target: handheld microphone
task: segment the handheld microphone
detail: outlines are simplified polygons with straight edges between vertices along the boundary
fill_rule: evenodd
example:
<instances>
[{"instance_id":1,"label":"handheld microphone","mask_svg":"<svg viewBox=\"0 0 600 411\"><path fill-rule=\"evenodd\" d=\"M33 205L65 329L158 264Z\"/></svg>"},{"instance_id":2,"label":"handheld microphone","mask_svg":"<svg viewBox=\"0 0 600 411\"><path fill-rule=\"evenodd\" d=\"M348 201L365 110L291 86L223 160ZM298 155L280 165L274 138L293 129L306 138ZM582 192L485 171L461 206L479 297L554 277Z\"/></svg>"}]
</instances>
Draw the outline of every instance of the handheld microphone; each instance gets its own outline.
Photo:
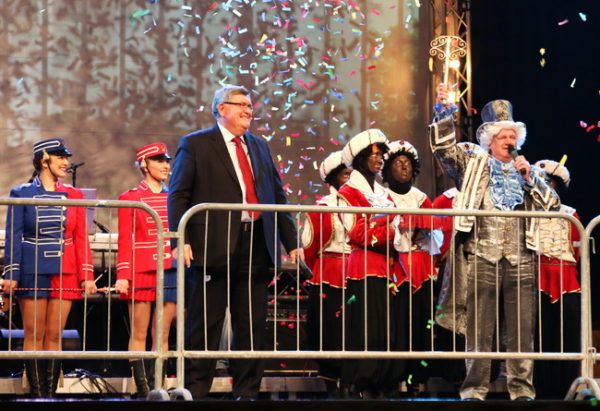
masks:
<instances>
[{"instance_id":1,"label":"handheld microphone","mask_svg":"<svg viewBox=\"0 0 600 411\"><path fill-rule=\"evenodd\" d=\"M519 154L516 149L515 146L511 145L507 146L509 153L513 159L517 159L515 158L519 156ZM524 168L520 168L522 169L519 169L520 174L523 176L526 174L526 169Z\"/></svg>"}]
</instances>

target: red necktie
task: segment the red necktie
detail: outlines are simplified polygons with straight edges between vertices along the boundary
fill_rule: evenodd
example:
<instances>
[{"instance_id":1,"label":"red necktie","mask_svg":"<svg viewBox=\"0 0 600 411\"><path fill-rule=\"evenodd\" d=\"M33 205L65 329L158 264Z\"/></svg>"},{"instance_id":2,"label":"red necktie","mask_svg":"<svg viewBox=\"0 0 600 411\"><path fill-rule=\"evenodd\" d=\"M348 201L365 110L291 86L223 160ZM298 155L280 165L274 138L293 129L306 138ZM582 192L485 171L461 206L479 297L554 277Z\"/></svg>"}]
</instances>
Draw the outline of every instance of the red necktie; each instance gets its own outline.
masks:
<instances>
[{"instance_id":1,"label":"red necktie","mask_svg":"<svg viewBox=\"0 0 600 411\"><path fill-rule=\"evenodd\" d=\"M247 204L257 204L259 203L255 188L255 186L251 167L246 154L242 146L242 142L240 137L236 136L233 140L236 145L236 153L239 166L241 170L246 190L245 200ZM255 211L253 212L249 212L251 218L255 220L259 218L261 212Z\"/></svg>"}]
</instances>

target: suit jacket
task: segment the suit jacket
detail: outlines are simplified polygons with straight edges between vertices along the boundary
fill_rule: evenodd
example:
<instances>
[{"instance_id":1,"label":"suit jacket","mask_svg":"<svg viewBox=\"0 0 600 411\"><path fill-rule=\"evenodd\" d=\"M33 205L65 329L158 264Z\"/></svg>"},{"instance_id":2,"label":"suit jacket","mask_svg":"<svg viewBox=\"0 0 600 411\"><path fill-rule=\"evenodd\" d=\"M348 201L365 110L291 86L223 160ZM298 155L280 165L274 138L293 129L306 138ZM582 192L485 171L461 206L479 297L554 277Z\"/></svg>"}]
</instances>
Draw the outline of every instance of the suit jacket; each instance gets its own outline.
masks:
<instances>
[{"instance_id":1,"label":"suit jacket","mask_svg":"<svg viewBox=\"0 0 600 411\"><path fill-rule=\"evenodd\" d=\"M235 172L234 166L217 123L212 128L194 132L181 138L174 161L170 183L168 202L169 225L172 230L177 230L181 217L188 208L201 203L243 203L242 190ZM191 244L194 257L193 265L203 266L206 258L206 267L212 271L226 271L227 259L232 257L240 233L241 223L241 212L232 212L229 219L229 212L209 211L207 221L205 212L195 214L188 222L186 233L186 243ZM283 190L280 177L275 167L268 147L265 141L247 132L244 136L251 161L255 182L256 193L261 204L286 204L287 200ZM277 219L278 229L277 241L282 243L288 251L298 247L296 230L292 217L287 213L278 213ZM275 250L275 212L263 212L261 216L264 232L264 239L273 262L279 264L280 250ZM205 245L205 231L207 227L207 241ZM228 237L228 225L232 228ZM228 240L232 246L227 246ZM206 256L204 254L206 244Z\"/></svg>"}]
</instances>

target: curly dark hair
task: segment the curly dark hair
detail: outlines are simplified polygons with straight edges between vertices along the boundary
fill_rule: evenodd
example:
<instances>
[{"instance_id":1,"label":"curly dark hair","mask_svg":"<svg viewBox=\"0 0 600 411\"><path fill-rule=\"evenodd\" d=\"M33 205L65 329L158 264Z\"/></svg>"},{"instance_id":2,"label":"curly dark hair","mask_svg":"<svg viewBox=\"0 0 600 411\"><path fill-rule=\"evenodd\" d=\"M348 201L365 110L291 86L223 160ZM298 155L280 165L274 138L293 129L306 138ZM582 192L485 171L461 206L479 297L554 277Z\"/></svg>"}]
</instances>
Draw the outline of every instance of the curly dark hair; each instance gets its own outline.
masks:
<instances>
[{"instance_id":1,"label":"curly dark hair","mask_svg":"<svg viewBox=\"0 0 600 411\"><path fill-rule=\"evenodd\" d=\"M415 179L419 175L420 171L420 161L414 154L414 153L403 150L394 153L390 155L388 159L385 160L382 172L383 181L387 183L389 182L387 176L390 170L391 165L395 159L401 155L405 155L411 161L413 169L413 174L412 178Z\"/></svg>"},{"instance_id":2,"label":"curly dark hair","mask_svg":"<svg viewBox=\"0 0 600 411\"><path fill-rule=\"evenodd\" d=\"M372 148L373 144L371 144L360 151L354 158L352 162L352 168L355 170L359 170L362 162L372 154ZM382 152L384 154L389 151L389 147L384 143L374 143Z\"/></svg>"}]
</instances>

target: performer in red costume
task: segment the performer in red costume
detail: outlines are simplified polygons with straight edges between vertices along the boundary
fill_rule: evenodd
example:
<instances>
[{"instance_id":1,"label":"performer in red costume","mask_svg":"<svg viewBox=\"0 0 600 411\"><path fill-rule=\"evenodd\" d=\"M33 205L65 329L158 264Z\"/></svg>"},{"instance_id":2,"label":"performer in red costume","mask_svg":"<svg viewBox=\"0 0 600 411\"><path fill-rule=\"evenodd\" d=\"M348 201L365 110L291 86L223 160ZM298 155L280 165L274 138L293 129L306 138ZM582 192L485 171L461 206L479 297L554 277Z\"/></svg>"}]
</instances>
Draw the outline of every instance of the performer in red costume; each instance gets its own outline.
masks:
<instances>
[{"instance_id":1,"label":"performer in red costume","mask_svg":"<svg viewBox=\"0 0 600 411\"><path fill-rule=\"evenodd\" d=\"M144 211L125 208L119 208L119 230L117 276L115 290L121 294L121 299L128 300L131 326L129 346L130 351L145 351L148 329L152 314L152 304L156 300L157 238L157 227L153 219ZM167 189L164 183L169 177L171 159L164 143L154 143L138 149L136 159L144 179L137 187L122 193L118 200L143 202L151 207L159 214L165 232L169 232L167 214ZM164 350L168 350L168 340L169 330L176 313L176 272L172 269L170 242L165 239L164 248L164 280L165 290L164 297L163 344ZM139 398L148 395L154 373L154 362L134 359L130 361ZM155 327L152 327L153 347L157 346L155 335Z\"/></svg>"},{"instance_id":2,"label":"performer in red costume","mask_svg":"<svg viewBox=\"0 0 600 411\"><path fill-rule=\"evenodd\" d=\"M383 166L383 156L388 151L387 138L380 130L370 129L356 135L346 145L343 150L343 158L346 166L353 168L349 181L340 189L339 194L345 206L373 207L373 214L342 214L342 221L347 232L352 250L348 261L346 303L346 328L349 334L346 340L346 350L358 351L367 349L371 351L400 349L396 340L397 317L398 313L392 287L395 283L400 284L406 279L397 268L397 258L392 243L394 237L393 216L385 215L378 215L377 208L393 208L394 204L386 189L375 181ZM365 360L361 359L344 361L342 376L343 381L353 381L356 393L362 398L382 397L391 392L395 394L397 390L399 367L395 361L387 360Z\"/></svg>"},{"instance_id":3,"label":"performer in red costume","mask_svg":"<svg viewBox=\"0 0 600 411\"><path fill-rule=\"evenodd\" d=\"M16 288L23 320L24 336L23 351L55 351L61 349L61 338L73 301L80 298L83 290L87 295L97 292L93 277L93 263L87 235L85 207L39 206L9 206L7 215L6 230L4 281L4 292L10 293ZM10 196L16 198L53 199L83 199L82 191L58 181L66 176L69 165L68 157L72 155L61 138L52 138L35 143L33 149L33 163L35 170L32 182L11 189ZM61 365L59 360L34 360L26 360L25 366L31 397L52 397L56 391Z\"/></svg>"},{"instance_id":4,"label":"performer in red costume","mask_svg":"<svg viewBox=\"0 0 600 411\"><path fill-rule=\"evenodd\" d=\"M541 315L538 325L541 341L537 341L536 350L540 348L544 352L580 352L580 294L581 290L578 271L580 234L575 225L564 219L553 218L540 220L540 238L539 267L540 309ZM564 398L571 384L579 375L579 361L535 361L534 384L539 399L560 399ZM552 160L541 160L535 163L535 168L541 170L547 182L563 200L570 182L570 173L564 165ZM561 204L560 211L580 219L574 208Z\"/></svg>"},{"instance_id":5,"label":"performer in red costume","mask_svg":"<svg viewBox=\"0 0 600 411\"><path fill-rule=\"evenodd\" d=\"M418 215L406 215L395 219L394 249L398 252L399 261L409 286L400 286L396 298L400 301L398 336L397 340L405 340L405 348L412 351L430 351L433 335L433 325L434 316L431 298L432 286L429 280L438 277L433 256L439 254L439 247L442 242L442 234L440 230L434 230L439 224L438 217ZM420 170L420 163L417 151L408 141L400 140L390 143L382 173L384 181L389 184L389 194L397 208L432 208L432 203L426 194L412 185ZM427 383L428 369L421 360L410 360L404 378L413 375L407 382L407 386L417 392L419 384Z\"/></svg>"},{"instance_id":6,"label":"performer in red costume","mask_svg":"<svg viewBox=\"0 0 600 411\"><path fill-rule=\"evenodd\" d=\"M340 350L342 346L343 317L340 312L344 302L345 275L347 268L347 262L351 249L346 242L344 229L337 213L308 213L305 223L302 238L307 265L312 269L313 277L308 280L309 288L308 330L311 350ZM351 171L343 162L341 150L329 155L321 164L319 169L322 180L329 185L330 194L320 199L316 204L324 206L338 206L339 200L337 194L340 187L348 181ZM319 375L325 382L329 398L348 397L348 384L341 380L341 361L331 360L319 360Z\"/></svg>"}]
</instances>

